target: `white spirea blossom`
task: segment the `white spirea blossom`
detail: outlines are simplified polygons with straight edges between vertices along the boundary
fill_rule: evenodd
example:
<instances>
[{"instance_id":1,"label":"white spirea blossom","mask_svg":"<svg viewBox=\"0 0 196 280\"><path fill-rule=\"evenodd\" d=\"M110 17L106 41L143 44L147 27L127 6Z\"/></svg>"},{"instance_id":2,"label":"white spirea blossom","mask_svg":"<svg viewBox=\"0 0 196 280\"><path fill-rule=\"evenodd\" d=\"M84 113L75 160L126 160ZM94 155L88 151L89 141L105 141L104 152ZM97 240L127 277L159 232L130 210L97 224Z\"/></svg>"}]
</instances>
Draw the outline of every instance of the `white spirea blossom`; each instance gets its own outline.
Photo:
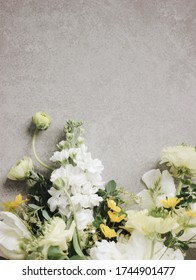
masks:
<instances>
[{"instance_id":1,"label":"white spirea blossom","mask_svg":"<svg viewBox=\"0 0 196 280\"><path fill-rule=\"evenodd\" d=\"M180 250L175 250L165 247L163 243L155 240L152 240L146 236L135 230L134 230L130 238L126 240L125 238L123 241L119 240L116 244L114 241L110 242L103 240L96 243L96 246L90 249L90 255L91 259L96 260L151 260L155 260L159 259L164 260L182 260L183 256Z\"/></svg>"},{"instance_id":2,"label":"white spirea blossom","mask_svg":"<svg viewBox=\"0 0 196 280\"><path fill-rule=\"evenodd\" d=\"M148 189L141 191L138 195L141 199L141 204L142 208L146 208L149 209L157 206L158 207L162 206L160 202L162 200L170 197L174 197L176 192L175 184L173 178L167 170L166 170L162 172L158 169L154 169L147 172L142 176L142 180L146 185Z\"/></svg>"},{"instance_id":3,"label":"white spirea blossom","mask_svg":"<svg viewBox=\"0 0 196 280\"><path fill-rule=\"evenodd\" d=\"M29 243L32 239L32 236L30 232L22 221L22 220L12 213L8 212L0 212L0 256L4 258L15 260L21 260L26 258L25 245Z\"/></svg>"},{"instance_id":4,"label":"white spirea blossom","mask_svg":"<svg viewBox=\"0 0 196 280\"><path fill-rule=\"evenodd\" d=\"M184 169L188 169L191 174L195 176L196 176L196 151L195 147L193 147L185 145L178 145L180 146L170 147L166 148L162 150L161 155L161 163L165 163L169 165L169 166L173 166L176 168Z\"/></svg>"},{"instance_id":5,"label":"white spirea blossom","mask_svg":"<svg viewBox=\"0 0 196 280\"><path fill-rule=\"evenodd\" d=\"M44 235L39 238L38 242L38 246L43 248L42 249L42 253L47 259L47 253L50 246L59 246L60 251L64 251L68 250L68 243L72 240L75 229L75 222L73 221L69 229L66 229L66 225L64 221L64 220L59 217L54 217L54 218L49 221L50 222L45 222L44 229Z\"/></svg>"},{"instance_id":6,"label":"white spirea blossom","mask_svg":"<svg viewBox=\"0 0 196 280\"><path fill-rule=\"evenodd\" d=\"M12 167L7 175L7 179L8 178L12 180L25 180L30 174L30 173L33 169L33 163L30 157L24 157L23 159L19 161L14 165Z\"/></svg>"}]
</instances>

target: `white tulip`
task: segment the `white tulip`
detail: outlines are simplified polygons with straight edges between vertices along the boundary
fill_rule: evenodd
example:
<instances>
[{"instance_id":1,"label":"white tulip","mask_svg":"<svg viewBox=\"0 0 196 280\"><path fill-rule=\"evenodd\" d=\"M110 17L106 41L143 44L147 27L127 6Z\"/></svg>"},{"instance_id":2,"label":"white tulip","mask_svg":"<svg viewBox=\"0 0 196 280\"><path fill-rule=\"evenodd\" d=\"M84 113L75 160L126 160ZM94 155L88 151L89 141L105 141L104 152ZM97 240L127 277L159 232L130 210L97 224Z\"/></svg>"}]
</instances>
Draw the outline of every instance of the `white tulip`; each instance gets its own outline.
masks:
<instances>
[{"instance_id":1,"label":"white tulip","mask_svg":"<svg viewBox=\"0 0 196 280\"><path fill-rule=\"evenodd\" d=\"M14 259L12 260L20 259L24 259L26 258L25 245L29 243L32 239L31 233L29 231L25 225L22 221L22 220L12 213L8 212L0 212L0 256L7 259Z\"/></svg>"}]
</instances>

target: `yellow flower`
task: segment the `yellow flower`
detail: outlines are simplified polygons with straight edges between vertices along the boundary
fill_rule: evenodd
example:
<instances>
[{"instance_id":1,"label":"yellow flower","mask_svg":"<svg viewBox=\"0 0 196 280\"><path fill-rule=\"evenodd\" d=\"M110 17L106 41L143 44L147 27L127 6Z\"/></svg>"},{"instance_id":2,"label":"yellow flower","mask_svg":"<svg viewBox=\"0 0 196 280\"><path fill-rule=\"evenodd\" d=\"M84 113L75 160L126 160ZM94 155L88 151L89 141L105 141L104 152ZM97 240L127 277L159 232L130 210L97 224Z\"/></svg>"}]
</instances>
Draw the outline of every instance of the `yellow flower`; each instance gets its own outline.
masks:
<instances>
[{"instance_id":1,"label":"yellow flower","mask_svg":"<svg viewBox=\"0 0 196 280\"><path fill-rule=\"evenodd\" d=\"M185 212L186 215L192 218L195 218L196 216L196 212L192 211L193 210L189 210Z\"/></svg>"},{"instance_id":2,"label":"yellow flower","mask_svg":"<svg viewBox=\"0 0 196 280\"><path fill-rule=\"evenodd\" d=\"M163 204L164 207L167 208L173 208L182 200L175 197L171 197L165 200L161 200L160 203Z\"/></svg>"},{"instance_id":3,"label":"yellow flower","mask_svg":"<svg viewBox=\"0 0 196 280\"><path fill-rule=\"evenodd\" d=\"M108 214L110 218L110 221L113 222L119 223L127 217L125 216L127 215L123 214L119 216L118 217L118 213L110 211L108 211Z\"/></svg>"},{"instance_id":4,"label":"yellow flower","mask_svg":"<svg viewBox=\"0 0 196 280\"><path fill-rule=\"evenodd\" d=\"M2 205L2 206L5 212L6 211L11 212L15 211L18 207L18 206L27 201L28 200L24 200L23 201L22 196L20 193L19 195L17 195L14 201L3 202Z\"/></svg>"},{"instance_id":5,"label":"yellow flower","mask_svg":"<svg viewBox=\"0 0 196 280\"><path fill-rule=\"evenodd\" d=\"M121 208L117 206L115 201L111 199L107 199L108 207L112 210L118 213L121 212Z\"/></svg>"},{"instance_id":6,"label":"yellow flower","mask_svg":"<svg viewBox=\"0 0 196 280\"><path fill-rule=\"evenodd\" d=\"M114 229L111 229L107 226L103 224L100 224L100 228L105 237L110 239L118 236L117 235L117 234Z\"/></svg>"}]
</instances>

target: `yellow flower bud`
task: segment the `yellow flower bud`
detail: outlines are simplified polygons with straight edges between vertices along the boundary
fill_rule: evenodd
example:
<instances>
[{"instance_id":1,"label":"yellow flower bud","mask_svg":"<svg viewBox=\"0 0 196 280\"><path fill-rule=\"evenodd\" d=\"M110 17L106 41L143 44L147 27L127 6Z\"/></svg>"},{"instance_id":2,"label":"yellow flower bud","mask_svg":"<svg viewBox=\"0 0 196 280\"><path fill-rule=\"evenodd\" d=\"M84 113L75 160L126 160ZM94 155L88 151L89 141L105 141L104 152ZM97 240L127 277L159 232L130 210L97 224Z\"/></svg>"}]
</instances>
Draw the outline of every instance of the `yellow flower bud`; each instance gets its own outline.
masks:
<instances>
[{"instance_id":1,"label":"yellow flower bud","mask_svg":"<svg viewBox=\"0 0 196 280\"><path fill-rule=\"evenodd\" d=\"M24 180L29 177L30 173L33 169L33 163L30 157L24 157L23 159L18 162L13 166L12 167L7 175L7 179L8 178L12 180Z\"/></svg>"},{"instance_id":2,"label":"yellow flower bud","mask_svg":"<svg viewBox=\"0 0 196 280\"><path fill-rule=\"evenodd\" d=\"M36 126L37 129L42 130L46 130L49 126L51 122L51 120L50 116L43 112L37 112L32 118L33 122Z\"/></svg>"}]
</instances>

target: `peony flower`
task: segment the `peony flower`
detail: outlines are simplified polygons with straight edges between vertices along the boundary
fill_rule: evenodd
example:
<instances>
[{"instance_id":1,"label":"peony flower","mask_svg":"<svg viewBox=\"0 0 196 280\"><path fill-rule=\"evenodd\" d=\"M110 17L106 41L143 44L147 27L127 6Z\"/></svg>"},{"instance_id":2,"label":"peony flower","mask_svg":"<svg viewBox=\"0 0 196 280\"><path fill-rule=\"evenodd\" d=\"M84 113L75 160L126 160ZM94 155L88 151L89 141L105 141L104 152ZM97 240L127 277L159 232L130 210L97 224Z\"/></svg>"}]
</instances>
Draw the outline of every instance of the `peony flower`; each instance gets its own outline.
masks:
<instances>
[{"instance_id":1,"label":"peony flower","mask_svg":"<svg viewBox=\"0 0 196 280\"><path fill-rule=\"evenodd\" d=\"M51 124L51 120L50 116L43 112L37 112L32 118L33 122L38 130L46 130L49 126Z\"/></svg>"},{"instance_id":2,"label":"peony flower","mask_svg":"<svg viewBox=\"0 0 196 280\"><path fill-rule=\"evenodd\" d=\"M7 178L11 179L12 180L24 180L29 177L31 172L33 169L33 163L30 157L24 157L23 159L18 162L13 166L12 167L8 174L7 173Z\"/></svg>"},{"instance_id":3,"label":"peony flower","mask_svg":"<svg viewBox=\"0 0 196 280\"><path fill-rule=\"evenodd\" d=\"M193 147L185 145L178 145L180 146L170 147L166 148L162 150L161 155L161 164L164 163L171 167L171 171L175 171L173 170L176 169L178 175L180 175L183 173L187 173L196 176L196 151L195 147Z\"/></svg>"},{"instance_id":4,"label":"peony flower","mask_svg":"<svg viewBox=\"0 0 196 280\"><path fill-rule=\"evenodd\" d=\"M176 190L173 178L172 177L168 171L166 170L162 172L158 169L152 169L144 174L142 177L142 180L146 185L148 189L146 191L146 189L137 194L141 199L141 204L142 208L147 209L145 208L149 209L158 206L158 207L162 206L160 201L171 197L175 197Z\"/></svg>"},{"instance_id":5,"label":"peony flower","mask_svg":"<svg viewBox=\"0 0 196 280\"><path fill-rule=\"evenodd\" d=\"M8 212L0 212L0 256L7 259L18 260L16 259L21 260L26 258L27 254L25 250L25 245L32 241L32 237L31 234L25 225L22 221L20 221L22 220L12 213Z\"/></svg>"},{"instance_id":6,"label":"peony flower","mask_svg":"<svg viewBox=\"0 0 196 280\"><path fill-rule=\"evenodd\" d=\"M43 234L38 241L39 247L42 247L42 253L45 257L47 260L47 253L50 246L58 246L61 251L67 251L68 249L68 244L72 239L74 234L75 228L75 222L73 221L69 229L66 229L66 225L64 221L64 220L59 217L54 217L54 218L49 221L50 222L45 222L43 233Z\"/></svg>"},{"instance_id":7,"label":"peony flower","mask_svg":"<svg viewBox=\"0 0 196 280\"><path fill-rule=\"evenodd\" d=\"M113 241L111 242L104 240L95 243L95 247L90 249L90 258L94 260L152 260L156 260L160 259L165 260L182 260L183 256L180 250L174 250L170 248L165 247L163 243L156 240L152 240L135 230L134 230L130 238L126 239L120 240L116 243Z\"/></svg>"},{"instance_id":8,"label":"peony flower","mask_svg":"<svg viewBox=\"0 0 196 280\"><path fill-rule=\"evenodd\" d=\"M165 218L149 216L148 214L148 210L137 211L135 210L130 210L126 212L127 214L127 218L126 227L135 229L142 233L144 235L148 235L152 233L154 233L163 234L171 231L176 229L179 226L175 218L168 216Z\"/></svg>"}]
</instances>

